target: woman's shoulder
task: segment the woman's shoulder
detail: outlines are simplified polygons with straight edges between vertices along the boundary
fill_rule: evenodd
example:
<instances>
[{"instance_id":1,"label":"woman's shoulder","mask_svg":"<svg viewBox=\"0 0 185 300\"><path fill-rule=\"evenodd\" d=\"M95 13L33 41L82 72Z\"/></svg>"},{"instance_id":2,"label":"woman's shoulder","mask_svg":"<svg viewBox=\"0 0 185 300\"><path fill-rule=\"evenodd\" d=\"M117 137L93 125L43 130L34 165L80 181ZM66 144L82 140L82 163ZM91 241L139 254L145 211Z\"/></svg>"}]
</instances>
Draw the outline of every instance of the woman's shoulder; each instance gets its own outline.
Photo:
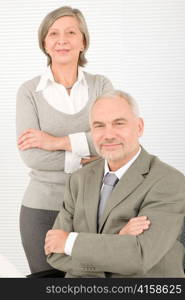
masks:
<instances>
[{"instance_id":1,"label":"woman's shoulder","mask_svg":"<svg viewBox=\"0 0 185 300\"><path fill-rule=\"evenodd\" d=\"M86 80L97 81L101 81L105 79L106 77L104 75L100 74L94 74L84 71L83 70L84 75L86 79Z\"/></svg>"},{"instance_id":2,"label":"woman's shoulder","mask_svg":"<svg viewBox=\"0 0 185 300\"><path fill-rule=\"evenodd\" d=\"M84 75L89 88L92 90L100 91L100 93L105 93L111 91L113 88L113 86L111 82L106 76L99 74L93 74L86 72L84 72Z\"/></svg>"},{"instance_id":3,"label":"woman's shoulder","mask_svg":"<svg viewBox=\"0 0 185 300\"><path fill-rule=\"evenodd\" d=\"M37 76L35 77L34 77L28 80L24 81L21 85L19 89L27 89L33 91L35 91L40 80L41 76Z\"/></svg>"}]
</instances>

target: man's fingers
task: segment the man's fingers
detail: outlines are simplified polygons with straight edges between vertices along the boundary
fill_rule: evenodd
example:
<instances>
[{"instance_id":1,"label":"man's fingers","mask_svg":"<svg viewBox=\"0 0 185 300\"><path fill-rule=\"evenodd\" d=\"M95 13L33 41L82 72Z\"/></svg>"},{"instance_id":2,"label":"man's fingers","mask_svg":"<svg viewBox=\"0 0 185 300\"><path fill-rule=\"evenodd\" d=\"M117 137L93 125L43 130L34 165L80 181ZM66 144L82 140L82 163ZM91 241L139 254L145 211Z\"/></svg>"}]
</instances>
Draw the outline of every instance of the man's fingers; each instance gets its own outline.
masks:
<instances>
[{"instance_id":1,"label":"man's fingers","mask_svg":"<svg viewBox=\"0 0 185 300\"><path fill-rule=\"evenodd\" d=\"M129 226L132 226L133 229L137 229L138 227L138 229L143 228L149 228L150 224L150 221L147 221L143 222L139 222L135 224Z\"/></svg>"},{"instance_id":2,"label":"man's fingers","mask_svg":"<svg viewBox=\"0 0 185 300\"><path fill-rule=\"evenodd\" d=\"M131 218L130 221L132 222L139 221L143 221L148 220L148 217L146 216L136 216L138 217Z\"/></svg>"},{"instance_id":3,"label":"man's fingers","mask_svg":"<svg viewBox=\"0 0 185 300\"><path fill-rule=\"evenodd\" d=\"M47 255L51 254L52 252L48 249L50 248L44 247L45 253Z\"/></svg>"},{"instance_id":4,"label":"man's fingers","mask_svg":"<svg viewBox=\"0 0 185 300\"><path fill-rule=\"evenodd\" d=\"M138 224L139 225L146 224L150 224L150 220L148 219L146 218L148 217L135 217L137 218L133 218L129 220L131 221L127 222L133 226Z\"/></svg>"},{"instance_id":5,"label":"man's fingers","mask_svg":"<svg viewBox=\"0 0 185 300\"><path fill-rule=\"evenodd\" d=\"M51 229L46 233L46 237L52 236L57 230Z\"/></svg>"},{"instance_id":6,"label":"man's fingers","mask_svg":"<svg viewBox=\"0 0 185 300\"><path fill-rule=\"evenodd\" d=\"M144 221L138 222L140 221L136 222L135 226L141 226L150 225L151 222L148 220Z\"/></svg>"},{"instance_id":7,"label":"man's fingers","mask_svg":"<svg viewBox=\"0 0 185 300\"><path fill-rule=\"evenodd\" d=\"M144 230L142 229L138 229L134 231L132 231L128 234L133 235L138 235L142 233L143 233Z\"/></svg>"},{"instance_id":8,"label":"man's fingers","mask_svg":"<svg viewBox=\"0 0 185 300\"><path fill-rule=\"evenodd\" d=\"M119 234L125 234L138 235L142 233L146 230L149 229L151 223L147 216L140 216L138 217L137 217L130 219L128 223L120 230Z\"/></svg>"},{"instance_id":9,"label":"man's fingers","mask_svg":"<svg viewBox=\"0 0 185 300\"><path fill-rule=\"evenodd\" d=\"M53 250L52 245L50 238L46 238L45 241L44 250L46 255L53 253L52 252L52 248Z\"/></svg>"}]
</instances>

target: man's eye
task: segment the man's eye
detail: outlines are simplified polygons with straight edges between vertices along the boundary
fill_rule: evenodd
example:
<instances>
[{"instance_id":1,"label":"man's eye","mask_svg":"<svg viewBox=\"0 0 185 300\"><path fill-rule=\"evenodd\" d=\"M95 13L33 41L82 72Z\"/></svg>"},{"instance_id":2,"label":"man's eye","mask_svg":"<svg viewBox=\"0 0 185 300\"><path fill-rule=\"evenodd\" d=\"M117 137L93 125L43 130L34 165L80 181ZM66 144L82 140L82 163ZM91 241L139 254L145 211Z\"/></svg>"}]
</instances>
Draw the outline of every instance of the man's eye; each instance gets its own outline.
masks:
<instances>
[{"instance_id":1,"label":"man's eye","mask_svg":"<svg viewBox=\"0 0 185 300\"><path fill-rule=\"evenodd\" d=\"M115 125L118 126L122 126L126 124L123 122L116 122Z\"/></svg>"}]
</instances>

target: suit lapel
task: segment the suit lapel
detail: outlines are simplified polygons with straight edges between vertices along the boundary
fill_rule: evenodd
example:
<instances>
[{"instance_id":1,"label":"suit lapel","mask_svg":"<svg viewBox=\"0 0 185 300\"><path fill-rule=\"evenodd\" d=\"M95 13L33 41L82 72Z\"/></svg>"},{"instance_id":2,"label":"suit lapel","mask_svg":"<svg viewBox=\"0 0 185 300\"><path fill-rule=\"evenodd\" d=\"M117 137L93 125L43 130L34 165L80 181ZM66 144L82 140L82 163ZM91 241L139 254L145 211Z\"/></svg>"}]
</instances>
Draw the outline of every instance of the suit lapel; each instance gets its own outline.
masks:
<instances>
[{"instance_id":1,"label":"suit lapel","mask_svg":"<svg viewBox=\"0 0 185 300\"><path fill-rule=\"evenodd\" d=\"M106 205L105 210L101 218L99 229L99 232L101 232L103 226L112 209L116 206L121 202L130 194L142 183L144 179L143 175L148 173L149 169L150 160L150 156L143 148L142 151L138 158L136 160L127 171L120 180L112 192L111 196L108 200Z\"/></svg>"},{"instance_id":2,"label":"suit lapel","mask_svg":"<svg viewBox=\"0 0 185 300\"><path fill-rule=\"evenodd\" d=\"M104 171L104 160L99 160L95 166L88 172L85 180L84 189L84 204L87 221L89 228L89 232L96 233L97 231L97 213L99 201L100 192L101 188L103 175Z\"/></svg>"}]
</instances>

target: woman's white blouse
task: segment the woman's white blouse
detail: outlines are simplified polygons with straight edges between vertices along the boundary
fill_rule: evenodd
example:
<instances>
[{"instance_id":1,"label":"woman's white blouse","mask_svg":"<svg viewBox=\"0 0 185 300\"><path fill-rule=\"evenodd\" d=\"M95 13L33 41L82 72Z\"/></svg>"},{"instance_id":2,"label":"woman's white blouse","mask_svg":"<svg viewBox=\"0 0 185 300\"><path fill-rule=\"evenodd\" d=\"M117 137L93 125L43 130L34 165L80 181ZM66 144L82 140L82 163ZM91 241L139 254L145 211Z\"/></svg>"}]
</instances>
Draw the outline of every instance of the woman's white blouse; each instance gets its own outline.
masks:
<instances>
[{"instance_id":1,"label":"woman's white blouse","mask_svg":"<svg viewBox=\"0 0 185 300\"><path fill-rule=\"evenodd\" d=\"M55 81L50 67L47 68L42 75L38 85L35 91L42 91L45 99L52 107L61 112L68 114L74 114L80 112L86 104L88 100L88 86L86 82L84 74L81 67L78 67L78 78L73 86L69 95L65 87ZM70 134L69 137L71 143L72 151L73 152L65 151L65 169L64 169L66 173L71 173L80 168L81 166L81 158L86 157L90 155L89 148L87 141L86 136L84 132L77 132L79 133Z\"/></svg>"}]
</instances>

